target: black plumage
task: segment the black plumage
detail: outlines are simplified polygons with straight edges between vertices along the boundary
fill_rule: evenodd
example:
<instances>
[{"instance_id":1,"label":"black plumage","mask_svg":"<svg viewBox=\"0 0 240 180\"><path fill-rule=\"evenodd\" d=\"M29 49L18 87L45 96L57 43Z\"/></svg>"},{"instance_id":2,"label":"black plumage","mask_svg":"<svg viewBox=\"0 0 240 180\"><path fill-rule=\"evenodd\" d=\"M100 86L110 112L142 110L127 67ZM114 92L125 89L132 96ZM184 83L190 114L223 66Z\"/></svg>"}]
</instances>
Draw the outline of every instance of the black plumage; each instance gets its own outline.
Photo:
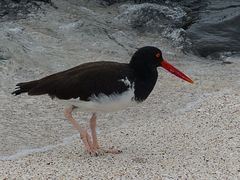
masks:
<instances>
[{"instance_id":1,"label":"black plumage","mask_svg":"<svg viewBox=\"0 0 240 180\"><path fill-rule=\"evenodd\" d=\"M89 101L90 97L94 96L98 96L100 94L110 95L113 94L120 94L129 89L131 85L127 84L120 80L127 79L134 86L135 100L138 101L142 101L146 99L152 90L156 82L158 75L156 67L159 66L159 61L155 60L151 60L156 57L154 55L160 50L156 49L151 53L152 49L150 47L146 47L142 49L145 51L137 51L133 56L129 64L125 63L111 62L106 61L94 62L86 63L75 67L43 78L38 80L27 82L17 84L17 90L11 94L17 95L24 93L28 93L28 95L39 95L48 94L52 98L57 98L66 100L74 98L74 99L78 98L83 101Z\"/></svg>"},{"instance_id":2,"label":"black plumage","mask_svg":"<svg viewBox=\"0 0 240 180\"><path fill-rule=\"evenodd\" d=\"M129 87L121 81L118 80L123 79L127 76L130 81L134 81L133 72L130 68L128 64L119 63L115 62L109 62L101 61L99 62L93 62L80 65L71 69L48 76L36 81L32 81L18 84L17 85L20 89L12 93L17 95L20 93L26 92L30 95L38 95L47 94L51 97L54 98L54 97L65 100L73 98L79 98L84 101L89 101L89 97L93 95L97 96L101 93L107 95L113 94L114 93L119 94L128 89Z\"/></svg>"}]
</instances>

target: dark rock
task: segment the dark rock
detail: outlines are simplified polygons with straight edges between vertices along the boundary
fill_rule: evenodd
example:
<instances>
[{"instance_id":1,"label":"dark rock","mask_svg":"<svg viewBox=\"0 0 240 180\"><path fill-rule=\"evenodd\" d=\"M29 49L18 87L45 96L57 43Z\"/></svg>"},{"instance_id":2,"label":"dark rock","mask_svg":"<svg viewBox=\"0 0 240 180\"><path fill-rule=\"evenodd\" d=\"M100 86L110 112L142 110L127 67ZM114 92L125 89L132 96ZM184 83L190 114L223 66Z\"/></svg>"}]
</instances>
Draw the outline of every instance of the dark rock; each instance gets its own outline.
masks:
<instances>
[{"instance_id":1,"label":"dark rock","mask_svg":"<svg viewBox=\"0 0 240 180\"><path fill-rule=\"evenodd\" d=\"M125 2L129 1L127 0L96 0L96 2L102 5L104 5L108 6L112 5L116 3Z\"/></svg>"},{"instance_id":2,"label":"dark rock","mask_svg":"<svg viewBox=\"0 0 240 180\"><path fill-rule=\"evenodd\" d=\"M198 17L192 25L188 27L186 35L190 43L186 43L185 49L189 52L192 52L197 55L204 57L209 57L215 59L217 59L234 54L240 54L240 35L239 37L240 28L239 24L240 20L240 2L236 0L225 1L217 0L213 0L215 1L210 1L206 4L200 3L201 11L197 8Z\"/></svg>"},{"instance_id":3,"label":"dark rock","mask_svg":"<svg viewBox=\"0 0 240 180\"><path fill-rule=\"evenodd\" d=\"M39 11L37 10L41 9L42 4L49 4L53 7L56 8L56 6L50 1L52 0L1 0L0 3L0 23L1 21L14 20L19 19L26 18L29 13Z\"/></svg>"},{"instance_id":4,"label":"dark rock","mask_svg":"<svg viewBox=\"0 0 240 180\"><path fill-rule=\"evenodd\" d=\"M142 4L136 5L124 5L120 8L124 9L123 13L118 16L117 19L118 19L124 23L129 25L133 28L140 29L144 29L152 31L162 31L161 27L175 27L177 28L183 26L186 13L179 7L173 8L162 5L146 3Z\"/></svg>"},{"instance_id":5,"label":"dark rock","mask_svg":"<svg viewBox=\"0 0 240 180\"><path fill-rule=\"evenodd\" d=\"M121 25L128 26L135 30L139 32L146 33L144 32L153 33L160 33L165 37L170 37L171 39L175 39L175 40L179 38L184 34L184 30L182 28L185 24L186 18L187 20L186 13L187 12L183 11L180 7L169 7L164 5L145 3L141 4L135 5L122 5L120 8L121 14L115 18L116 22Z\"/></svg>"}]
</instances>

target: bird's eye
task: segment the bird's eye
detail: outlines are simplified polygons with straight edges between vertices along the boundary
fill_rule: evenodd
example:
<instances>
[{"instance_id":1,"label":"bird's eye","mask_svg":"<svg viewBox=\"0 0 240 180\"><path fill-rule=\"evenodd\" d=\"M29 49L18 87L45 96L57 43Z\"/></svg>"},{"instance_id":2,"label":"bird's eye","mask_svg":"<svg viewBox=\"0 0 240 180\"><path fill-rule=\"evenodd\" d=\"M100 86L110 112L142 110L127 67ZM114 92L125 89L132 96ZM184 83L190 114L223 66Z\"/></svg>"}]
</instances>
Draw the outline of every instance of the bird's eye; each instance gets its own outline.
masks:
<instances>
[{"instance_id":1,"label":"bird's eye","mask_svg":"<svg viewBox=\"0 0 240 180\"><path fill-rule=\"evenodd\" d=\"M156 58L160 58L161 54L160 53L156 53L155 56Z\"/></svg>"}]
</instances>

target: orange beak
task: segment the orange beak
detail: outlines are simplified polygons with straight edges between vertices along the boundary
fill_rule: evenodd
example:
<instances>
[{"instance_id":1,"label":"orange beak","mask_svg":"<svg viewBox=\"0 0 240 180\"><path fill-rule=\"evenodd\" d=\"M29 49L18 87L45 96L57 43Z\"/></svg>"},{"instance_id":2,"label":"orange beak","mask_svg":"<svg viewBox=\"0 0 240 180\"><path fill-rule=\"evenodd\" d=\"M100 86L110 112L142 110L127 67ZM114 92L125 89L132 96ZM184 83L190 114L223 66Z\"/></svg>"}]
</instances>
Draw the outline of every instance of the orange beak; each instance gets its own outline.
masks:
<instances>
[{"instance_id":1,"label":"orange beak","mask_svg":"<svg viewBox=\"0 0 240 180\"><path fill-rule=\"evenodd\" d=\"M167 62L168 61L162 60L164 61L160 61L162 62L160 63L163 68L167 70L171 73L180 78L192 84L193 82L192 80L179 70Z\"/></svg>"}]
</instances>

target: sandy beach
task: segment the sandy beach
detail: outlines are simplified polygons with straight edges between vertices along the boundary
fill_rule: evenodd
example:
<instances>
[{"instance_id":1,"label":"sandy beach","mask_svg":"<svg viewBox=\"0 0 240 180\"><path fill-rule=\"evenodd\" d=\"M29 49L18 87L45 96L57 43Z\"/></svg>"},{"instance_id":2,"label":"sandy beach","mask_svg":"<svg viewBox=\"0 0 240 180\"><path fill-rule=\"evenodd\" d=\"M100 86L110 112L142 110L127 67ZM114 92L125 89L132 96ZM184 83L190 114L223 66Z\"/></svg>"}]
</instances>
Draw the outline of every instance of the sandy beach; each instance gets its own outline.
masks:
<instances>
[{"instance_id":1,"label":"sandy beach","mask_svg":"<svg viewBox=\"0 0 240 180\"><path fill-rule=\"evenodd\" d=\"M55 2L59 9L55 9L46 5L44 13L33 14L27 19L0 23L0 51L5 59L0 61L0 179L164 179L240 179L240 59L232 57L222 61L212 61L187 54L183 54L179 49L174 47L165 39L151 35L144 35L135 33L108 22L115 21L111 18L117 16L116 6L107 9L89 4L85 6L76 6L76 4L65 1ZM31 96L23 95L15 97L11 95L16 83L35 79L90 61L111 61L128 62L135 49L147 45L151 45L161 48L166 59L191 77L194 81L193 85L188 84L159 68L159 77L156 85L152 93L144 103L114 113L98 114L97 131L100 143L105 148L115 146L124 152L117 155L106 154L96 157L91 157L85 153L78 133L71 126L64 117L63 112L64 107L46 96ZM87 126L90 114L77 112L75 116L83 126Z\"/></svg>"}]
</instances>

